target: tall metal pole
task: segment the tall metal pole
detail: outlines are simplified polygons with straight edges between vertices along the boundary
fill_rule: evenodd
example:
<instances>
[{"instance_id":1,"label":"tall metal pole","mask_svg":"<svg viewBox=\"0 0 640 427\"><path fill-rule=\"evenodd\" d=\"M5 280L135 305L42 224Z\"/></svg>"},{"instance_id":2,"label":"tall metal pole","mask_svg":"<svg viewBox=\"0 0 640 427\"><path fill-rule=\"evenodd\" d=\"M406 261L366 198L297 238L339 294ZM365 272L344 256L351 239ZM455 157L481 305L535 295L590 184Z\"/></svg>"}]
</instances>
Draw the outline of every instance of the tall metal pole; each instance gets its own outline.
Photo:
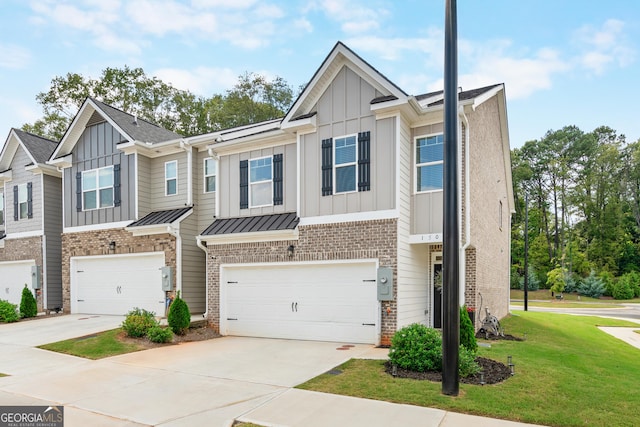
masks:
<instances>
[{"instance_id":1,"label":"tall metal pole","mask_svg":"<svg viewBox=\"0 0 640 427\"><path fill-rule=\"evenodd\" d=\"M524 237L524 311L528 311L528 249L528 195L525 191L525 214Z\"/></svg>"},{"instance_id":2,"label":"tall metal pole","mask_svg":"<svg viewBox=\"0 0 640 427\"><path fill-rule=\"evenodd\" d=\"M444 199L443 216L444 220L443 231L443 370L442 393L446 395L457 396L459 392L459 377L458 368L460 335L459 328L460 321L459 284L459 251L460 247L458 185L458 78L457 55L457 11L456 0L446 0L445 9L445 53L444 76L444 112L443 195Z\"/></svg>"}]
</instances>

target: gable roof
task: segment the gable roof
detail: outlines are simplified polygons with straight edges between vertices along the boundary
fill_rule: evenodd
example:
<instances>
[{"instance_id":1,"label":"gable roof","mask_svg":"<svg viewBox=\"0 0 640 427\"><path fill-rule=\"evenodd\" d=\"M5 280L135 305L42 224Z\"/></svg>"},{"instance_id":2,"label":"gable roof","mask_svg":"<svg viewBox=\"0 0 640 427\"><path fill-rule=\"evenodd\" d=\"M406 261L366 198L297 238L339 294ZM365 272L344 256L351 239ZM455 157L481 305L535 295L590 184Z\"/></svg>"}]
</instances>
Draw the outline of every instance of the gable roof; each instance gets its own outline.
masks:
<instances>
[{"instance_id":1,"label":"gable roof","mask_svg":"<svg viewBox=\"0 0 640 427\"><path fill-rule=\"evenodd\" d=\"M152 145L165 142L181 140L182 136L172 131L165 129L160 126L125 112L102 102L92 98L87 98L74 118L54 152L50 158L51 160L69 155L95 113L99 114L108 122L127 140L131 142L141 142Z\"/></svg>"},{"instance_id":2,"label":"gable roof","mask_svg":"<svg viewBox=\"0 0 640 427\"><path fill-rule=\"evenodd\" d=\"M460 102L472 100L497 88L502 87L502 84L496 84L465 91L460 91L458 97ZM418 102L426 100L426 107L444 104L444 92L442 90L414 96Z\"/></svg>"},{"instance_id":3,"label":"gable roof","mask_svg":"<svg viewBox=\"0 0 640 427\"><path fill-rule=\"evenodd\" d=\"M42 167L47 166L46 163L57 146L57 142L13 127L10 131L6 141L0 154L0 170L4 171L10 168L14 157L19 146L23 148L32 162L32 166L38 166Z\"/></svg>"}]
</instances>

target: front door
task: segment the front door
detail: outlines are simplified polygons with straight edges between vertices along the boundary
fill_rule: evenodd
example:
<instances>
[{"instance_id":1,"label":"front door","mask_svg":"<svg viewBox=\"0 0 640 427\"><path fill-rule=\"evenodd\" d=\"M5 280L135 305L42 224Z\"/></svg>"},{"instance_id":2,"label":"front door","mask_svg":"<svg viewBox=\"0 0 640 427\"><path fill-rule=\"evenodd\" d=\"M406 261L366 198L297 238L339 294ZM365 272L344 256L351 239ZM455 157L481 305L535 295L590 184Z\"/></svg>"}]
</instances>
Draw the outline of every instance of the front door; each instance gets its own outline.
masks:
<instances>
[{"instance_id":1,"label":"front door","mask_svg":"<svg viewBox=\"0 0 640 427\"><path fill-rule=\"evenodd\" d=\"M432 298L433 306L433 328L442 328L442 282L443 284L442 275L442 253L438 252L436 253L432 253L432 272L433 300Z\"/></svg>"}]
</instances>

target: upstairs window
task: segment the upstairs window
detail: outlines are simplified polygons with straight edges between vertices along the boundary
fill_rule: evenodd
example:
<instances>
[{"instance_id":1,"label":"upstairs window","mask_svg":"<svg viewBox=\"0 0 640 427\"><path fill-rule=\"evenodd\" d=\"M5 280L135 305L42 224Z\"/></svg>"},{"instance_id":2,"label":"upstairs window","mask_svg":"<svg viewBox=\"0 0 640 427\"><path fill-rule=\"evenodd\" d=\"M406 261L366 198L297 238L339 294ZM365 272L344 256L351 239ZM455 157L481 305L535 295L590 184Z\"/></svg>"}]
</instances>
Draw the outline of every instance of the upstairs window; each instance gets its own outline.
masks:
<instances>
[{"instance_id":1,"label":"upstairs window","mask_svg":"<svg viewBox=\"0 0 640 427\"><path fill-rule=\"evenodd\" d=\"M217 164L217 162L212 158L208 158L204 160L204 192L207 193L216 191Z\"/></svg>"},{"instance_id":2,"label":"upstairs window","mask_svg":"<svg viewBox=\"0 0 640 427\"><path fill-rule=\"evenodd\" d=\"M262 157L264 158L253 159L249 161L249 168L250 206L255 207L273 205L273 196L272 192L273 186L272 181L273 177L272 172L272 157Z\"/></svg>"},{"instance_id":3,"label":"upstairs window","mask_svg":"<svg viewBox=\"0 0 640 427\"><path fill-rule=\"evenodd\" d=\"M91 210L101 208L114 207L114 166L100 168L82 172L81 184L82 192L82 204L83 210Z\"/></svg>"},{"instance_id":4,"label":"upstairs window","mask_svg":"<svg viewBox=\"0 0 640 427\"><path fill-rule=\"evenodd\" d=\"M177 161L173 160L175 161L170 161L165 163L165 195L168 196L177 194Z\"/></svg>"},{"instance_id":5,"label":"upstairs window","mask_svg":"<svg viewBox=\"0 0 640 427\"><path fill-rule=\"evenodd\" d=\"M334 192L337 193L351 192L356 191L356 178L357 154L356 135L335 138L334 147L334 156L335 160L334 167L334 179L335 185Z\"/></svg>"},{"instance_id":6,"label":"upstairs window","mask_svg":"<svg viewBox=\"0 0 640 427\"><path fill-rule=\"evenodd\" d=\"M19 219L28 219L28 193L27 184L23 184L18 186L18 205Z\"/></svg>"},{"instance_id":7,"label":"upstairs window","mask_svg":"<svg viewBox=\"0 0 640 427\"><path fill-rule=\"evenodd\" d=\"M359 191L371 191L371 134L369 130L357 134L321 140L321 192L322 196L328 196L339 193L345 193Z\"/></svg>"},{"instance_id":8,"label":"upstairs window","mask_svg":"<svg viewBox=\"0 0 640 427\"><path fill-rule=\"evenodd\" d=\"M443 190L443 134L429 136L416 139L416 192L426 192Z\"/></svg>"}]
</instances>

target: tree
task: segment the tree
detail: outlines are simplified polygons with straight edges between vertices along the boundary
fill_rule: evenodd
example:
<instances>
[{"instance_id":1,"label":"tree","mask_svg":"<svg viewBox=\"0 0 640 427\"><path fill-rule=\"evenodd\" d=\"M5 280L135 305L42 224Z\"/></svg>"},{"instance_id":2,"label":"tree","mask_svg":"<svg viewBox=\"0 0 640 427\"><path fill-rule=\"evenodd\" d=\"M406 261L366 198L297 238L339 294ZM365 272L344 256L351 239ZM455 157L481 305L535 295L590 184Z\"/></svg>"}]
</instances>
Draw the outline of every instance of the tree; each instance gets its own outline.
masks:
<instances>
[{"instance_id":1,"label":"tree","mask_svg":"<svg viewBox=\"0 0 640 427\"><path fill-rule=\"evenodd\" d=\"M25 285L22 291L20 307L20 317L25 318L35 317L37 314L37 305L36 300L33 294L26 284Z\"/></svg>"},{"instance_id":2,"label":"tree","mask_svg":"<svg viewBox=\"0 0 640 427\"><path fill-rule=\"evenodd\" d=\"M157 78L147 76L142 68L131 68L125 65L124 68L105 68L98 79L88 78L76 73L72 73L54 78L48 91L39 93L35 98L43 109L43 117L32 124L22 125L24 130L58 141L63 136L71 121L87 97L92 97L112 106L185 136L205 133L282 117L294 99L294 91L280 76L270 80L258 74L248 73L239 76L238 83L224 95L214 94L209 98L195 95L188 91L180 90Z\"/></svg>"}]
</instances>

